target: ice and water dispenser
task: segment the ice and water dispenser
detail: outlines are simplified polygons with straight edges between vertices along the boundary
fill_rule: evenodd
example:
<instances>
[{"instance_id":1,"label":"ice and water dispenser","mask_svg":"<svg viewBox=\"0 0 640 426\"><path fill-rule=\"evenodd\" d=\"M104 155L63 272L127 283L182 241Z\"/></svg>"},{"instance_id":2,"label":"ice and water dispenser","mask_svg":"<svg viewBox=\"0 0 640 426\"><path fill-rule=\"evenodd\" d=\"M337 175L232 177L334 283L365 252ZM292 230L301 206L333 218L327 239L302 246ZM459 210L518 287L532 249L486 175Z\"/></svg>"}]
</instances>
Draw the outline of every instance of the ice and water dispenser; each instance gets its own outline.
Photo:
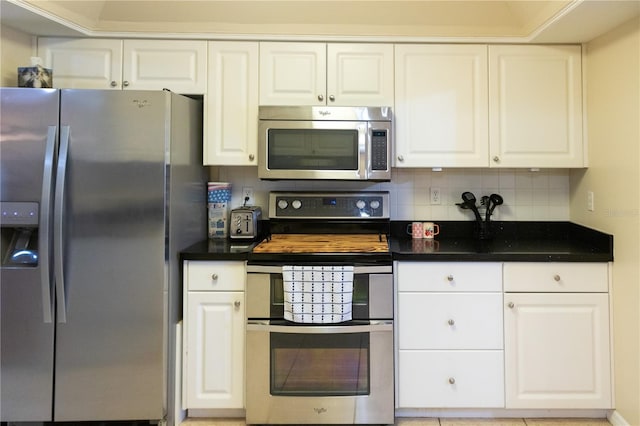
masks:
<instances>
[{"instance_id":1,"label":"ice and water dispenser","mask_svg":"<svg viewBox=\"0 0 640 426\"><path fill-rule=\"evenodd\" d=\"M38 252L39 205L35 202L0 202L0 233L1 237L0 246L0 260L3 267L37 267L39 259Z\"/></svg>"}]
</instances>

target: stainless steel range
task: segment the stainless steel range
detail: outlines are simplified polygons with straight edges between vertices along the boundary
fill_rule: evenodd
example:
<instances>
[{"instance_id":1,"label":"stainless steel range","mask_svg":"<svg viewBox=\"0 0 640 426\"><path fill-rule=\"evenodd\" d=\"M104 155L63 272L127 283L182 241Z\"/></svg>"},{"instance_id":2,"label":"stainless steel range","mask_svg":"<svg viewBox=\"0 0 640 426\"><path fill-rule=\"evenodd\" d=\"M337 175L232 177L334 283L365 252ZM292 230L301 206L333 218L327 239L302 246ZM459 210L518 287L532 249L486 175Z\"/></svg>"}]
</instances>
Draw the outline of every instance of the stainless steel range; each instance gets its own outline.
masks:
<instances>
[{"instance_id":1,"label":"stainless steel range","mask_svg":"<svg viewBox=\"0 0 640 426\"><path fill-rule=\"evenodd\" d=\"M257 246L249 257L247 289L247 365L246 422L252 424L392 424L394 419L393 340L393 285L391 256L388 249L389 217L389 196L387 192L301 193L272 192L269 203L271 235Z\"/></svg>"}]
</instances>

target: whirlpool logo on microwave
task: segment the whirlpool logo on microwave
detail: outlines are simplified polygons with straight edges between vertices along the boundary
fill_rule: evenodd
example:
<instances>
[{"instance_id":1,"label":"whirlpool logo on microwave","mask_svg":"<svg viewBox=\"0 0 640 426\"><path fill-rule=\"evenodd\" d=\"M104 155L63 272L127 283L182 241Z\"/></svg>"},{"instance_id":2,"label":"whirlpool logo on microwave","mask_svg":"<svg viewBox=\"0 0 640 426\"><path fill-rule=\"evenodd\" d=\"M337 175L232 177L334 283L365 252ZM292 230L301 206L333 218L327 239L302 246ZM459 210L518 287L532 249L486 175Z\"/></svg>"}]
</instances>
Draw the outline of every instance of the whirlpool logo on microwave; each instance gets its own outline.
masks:
<instances>
[{"instance_id":1,"label":"whirlpool logo on microwave","mask_svg":"<svg viewBox=\"0 0 640 426\"><path fill-rule=\"evenodd\" d=\"M322 116L330 116L331 114L331 112L327 110L322 110L318 111L318 114Z\"/></svg>"}]
</instances>

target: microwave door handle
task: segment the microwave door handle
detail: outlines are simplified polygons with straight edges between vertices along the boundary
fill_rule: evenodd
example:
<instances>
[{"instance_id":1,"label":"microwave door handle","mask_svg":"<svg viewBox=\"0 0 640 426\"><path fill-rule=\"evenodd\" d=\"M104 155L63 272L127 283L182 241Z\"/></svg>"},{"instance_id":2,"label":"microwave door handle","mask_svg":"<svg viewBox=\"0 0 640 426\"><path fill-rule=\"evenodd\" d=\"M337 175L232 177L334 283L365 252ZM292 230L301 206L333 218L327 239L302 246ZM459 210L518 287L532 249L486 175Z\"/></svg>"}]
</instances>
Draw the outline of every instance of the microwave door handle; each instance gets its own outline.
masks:
<instances>
[{"instance_id":1,"label":"microwave door handle","mask_svg":"<svg viewBox=\"0 0 640 426\"><path fill-rule=\"evenodd\" d=\"M357 125L359 141L358 143L359 155L359 170L358 175L360 179L368 179L368 172L370 165L369 157L370 147L370 129L368 123L361 123Z\"/></svg>"}]
</instances>

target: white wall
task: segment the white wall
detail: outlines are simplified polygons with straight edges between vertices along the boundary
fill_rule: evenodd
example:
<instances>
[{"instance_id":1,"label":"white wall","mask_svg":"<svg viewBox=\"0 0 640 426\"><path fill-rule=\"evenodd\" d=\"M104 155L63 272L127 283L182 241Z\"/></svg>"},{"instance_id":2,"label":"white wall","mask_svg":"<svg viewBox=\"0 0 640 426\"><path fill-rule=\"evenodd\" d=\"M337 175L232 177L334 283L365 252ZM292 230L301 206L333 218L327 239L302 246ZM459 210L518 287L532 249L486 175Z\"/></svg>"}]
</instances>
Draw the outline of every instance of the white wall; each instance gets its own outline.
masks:
<instances>
[{"instance_id":1,"label":"white wall","mask_svg":"<svg viewBox=\"0 0 640 426\"><path fill-rule=\"evenodd\" d=\"M32 36L4 25L0 27L0 86L5 87L13 87L17 86L17 67L30 66L30 58L32 55Z\"/></svg>"},{"instance_id":2,"label":"white wall","mask_svg":"<svg viewBox=\"0 0 640 426\"><path fill-rule=\"evenodd\" d=\"M640 19L637 18L588 43L585 57L589 148L589 168L584 171L573 171L570 176L571 190L570 216L572 221L610 233L614 235L613 288L612 296L613 312L616 411L631 425L640 425L640 198ZM595 195L595 212L586 211L586 191L593 191Z\"/></svg>"},{"instance_id":3,"label":"white wall","mask_svg":"<svg viewBox=\"0 0 640 426\"><path fill-rule=\"evenodd\" d=\"M240 206L242 186L249 186L254 189L256 204L262 206L266 212L269 191L276 190L383 190L391 192L391 220L473 220L473 215L468 211L461 210L454 204L461 201L461 192L472 191L479 200L482 195L497 193L503 196L505 203L494 211L494 220L508 220L525 221L529 220L562 221L569 221L569 171L555 169L532 172L528 170L502 169L445 169L440 172L434 172L429 169L392 169L392 182L378 183L345 182L261 181L257 178L257 167L222 167L211 170L211 179L233 183L232 207ZM432 186L441 189L442 201L440 205L430 205L429 190Z\"/></svg>"}]
</instances>

